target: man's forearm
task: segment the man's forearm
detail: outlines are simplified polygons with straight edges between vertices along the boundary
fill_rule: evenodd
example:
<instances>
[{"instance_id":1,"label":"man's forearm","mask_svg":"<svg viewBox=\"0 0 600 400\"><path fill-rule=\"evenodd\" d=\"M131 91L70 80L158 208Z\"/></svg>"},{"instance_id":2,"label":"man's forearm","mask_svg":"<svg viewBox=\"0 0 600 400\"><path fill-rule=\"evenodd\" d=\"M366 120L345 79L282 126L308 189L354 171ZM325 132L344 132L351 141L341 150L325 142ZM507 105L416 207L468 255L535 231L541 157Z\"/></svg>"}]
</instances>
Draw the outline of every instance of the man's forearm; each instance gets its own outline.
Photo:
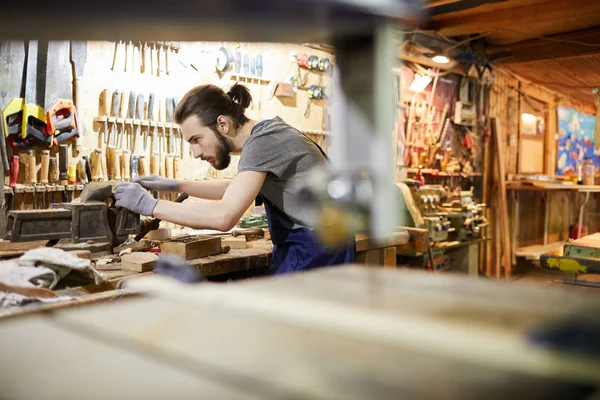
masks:
<instances>
[{"instance_id":1,"label":"man's forearm","mask_svg":"<svg viewBox=\"0 0 600 400\"><path fill-rule=\"evenodd\" d=\"M180 186L180 191L184 192L193 197L211 200L220 200L225 192L231 181L231 179L216 179L212 180L204 180L200 181L192 180L182 180Z\"/></svg>"},{"instance_id":2,"label":"man's forearm","mask_svg":"<svg viewBox=\"0 0 600 400\"><path fill-rule=\"evenodd\" d=\"M233 227L237 221L237 216L233 215L228 207L222 206L221 201L194 203L177 203L169 201L159 200L153 211L152 216L165 221L197 229L214 229L223 231L227 231Z\"/></svg>"}]
</instances>

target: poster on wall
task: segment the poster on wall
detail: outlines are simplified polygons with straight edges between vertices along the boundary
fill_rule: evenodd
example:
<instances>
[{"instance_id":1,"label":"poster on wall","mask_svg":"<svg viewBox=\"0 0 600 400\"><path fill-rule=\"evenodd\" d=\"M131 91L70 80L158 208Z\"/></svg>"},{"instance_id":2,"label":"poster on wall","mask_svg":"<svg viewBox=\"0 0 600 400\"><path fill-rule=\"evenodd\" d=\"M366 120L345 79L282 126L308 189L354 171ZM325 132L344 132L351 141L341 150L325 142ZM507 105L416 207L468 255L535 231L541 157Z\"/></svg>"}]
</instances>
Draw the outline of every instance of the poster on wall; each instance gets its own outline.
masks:
<instances>
[{"instance_id":1,"label":"poster on wall","mask_svg":"<svg viewBox=\"0 0 600 400\"><path fill-rule=\"evenodd\" d=\"M596 169L600 167L600 154L594 154L594 144L593 142L595 117L589 114L578 112L572 109L564 107L558 107L558 123L559 133L558 148L557 175L570 175L577 174L579 164L586 158L593 160Z\"/></svg>"}]
</instances>

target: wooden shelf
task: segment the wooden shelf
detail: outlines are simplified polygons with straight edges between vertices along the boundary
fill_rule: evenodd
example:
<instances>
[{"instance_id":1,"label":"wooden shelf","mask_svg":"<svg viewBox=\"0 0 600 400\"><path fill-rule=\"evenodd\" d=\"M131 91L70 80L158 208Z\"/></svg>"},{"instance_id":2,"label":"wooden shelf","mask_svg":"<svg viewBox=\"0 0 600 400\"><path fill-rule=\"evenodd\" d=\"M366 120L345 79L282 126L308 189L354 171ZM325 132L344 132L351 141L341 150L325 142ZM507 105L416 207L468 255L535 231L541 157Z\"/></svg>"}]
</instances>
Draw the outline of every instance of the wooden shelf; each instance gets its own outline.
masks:
<instances>
[{"instance_id":1,"label":"wooden shelf","mask_svg":"<svg viewBox=\"0 0 600 400\"><path fill-rule=\"evenodd\" d=\"M246 75L233 73L233 74L229 75L231 80L252 81L256 81L260 83L269 84L272 80L268 79L262 77Z\"/></svg>"},{"instance_id":2,"label":"wooden shelf","mask_svg":"<svg viewBox=\"0 0 600 400\"><path fill-rule=\"evenodd\" d=\"M443 177L455 177L462 176L462 174L458 173L439 172L438 170L430 169L421 169L421 174L426 175L431 175ZM418 172L418 168L406 168L407 172L411 174L415 174ZM475 172L474 173L466 174L469 177L481 177L483 173Z\"/></svg>"}]
</instances>

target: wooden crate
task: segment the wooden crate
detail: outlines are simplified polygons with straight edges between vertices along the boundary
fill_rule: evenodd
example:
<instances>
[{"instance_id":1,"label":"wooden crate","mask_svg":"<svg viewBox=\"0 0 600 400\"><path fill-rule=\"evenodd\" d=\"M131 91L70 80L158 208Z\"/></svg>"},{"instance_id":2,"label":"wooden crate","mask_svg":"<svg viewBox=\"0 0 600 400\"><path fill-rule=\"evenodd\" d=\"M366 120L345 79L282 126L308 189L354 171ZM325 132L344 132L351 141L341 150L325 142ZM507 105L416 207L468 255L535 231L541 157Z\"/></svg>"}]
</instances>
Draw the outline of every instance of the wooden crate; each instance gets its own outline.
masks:
<instances>
[{"instance_id":1,"label":"wooden crate","mask_svg":"<svg viewBox=\"0 0 600 400\"><path fill-rule=\"evenodd\" d=\"M162 254L176 256L186 260L190 260L213 255L221 254L221 237L201 236L195 236L179 239L175 239L171 241L162 243L160 246Z\"/></svg>"}]
</instances>

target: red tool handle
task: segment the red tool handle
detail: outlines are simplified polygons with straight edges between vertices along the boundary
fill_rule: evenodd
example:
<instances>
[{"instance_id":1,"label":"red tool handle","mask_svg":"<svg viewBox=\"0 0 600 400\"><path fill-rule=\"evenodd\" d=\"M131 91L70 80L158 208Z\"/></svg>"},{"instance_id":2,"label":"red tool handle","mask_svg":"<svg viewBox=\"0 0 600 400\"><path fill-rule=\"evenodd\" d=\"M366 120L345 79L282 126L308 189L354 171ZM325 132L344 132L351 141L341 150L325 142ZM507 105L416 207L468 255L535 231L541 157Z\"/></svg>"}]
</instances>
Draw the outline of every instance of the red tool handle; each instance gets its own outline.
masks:
<instances>
[{"instance_id":1,"label":"red tool handle","mask_svg":"<svg viewBox=\"0 0 600 400\"><path fill-rule=\"evenodd\" d=\"M9 185L12 189L16 187L17 179L19 171L20 164L20 159L18 155L14 155L12 158L10 172L10 181Z\"/></svg>"}]
</instances>

